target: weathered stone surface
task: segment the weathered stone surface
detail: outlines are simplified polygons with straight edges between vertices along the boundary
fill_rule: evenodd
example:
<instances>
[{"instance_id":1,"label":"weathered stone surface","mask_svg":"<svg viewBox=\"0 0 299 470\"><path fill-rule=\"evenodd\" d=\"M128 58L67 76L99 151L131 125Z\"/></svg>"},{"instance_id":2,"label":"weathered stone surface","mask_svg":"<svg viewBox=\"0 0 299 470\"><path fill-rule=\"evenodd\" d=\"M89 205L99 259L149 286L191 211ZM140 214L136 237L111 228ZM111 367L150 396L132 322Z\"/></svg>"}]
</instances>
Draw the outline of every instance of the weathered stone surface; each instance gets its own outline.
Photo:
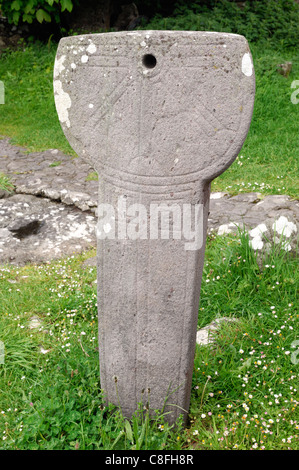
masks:
<instances>
[{"instance_id":1,"label":"weathered stone surface","mask_svg":"<svg viewBox=\"0 0 299 470\"><path fill-rule=\"evenodd\" d=\"M84 213L77 208L65 206L45 198L40 198L30 195L17 194L8 198L0 200L0 264L7 263L21 265L28 263L42 263L79 253L95 246L96 242L95 232L96 220L94 215L88 212Z\"/></svg>"},{"instance_id":2,"label":"weathered stone surface","mask_svg":"<svg viewBox=\"0 0 299 470\"><path fill-rule=\"evenodd\" d=\"M249 242L253 249L259 253L261 262L265 253L273 248L273 245L277 245L283 250L297 252L298 248L299 218L299 204L297 200L291 200L288 196L282 195L274 195L262 197L258 193L240 194L240 195L233 197L224 196L215 200L211 200L211 214L209 220L209 232L215 230L218 235L233 233L247 229L249 236ZM236 204L236 200L241 201ZM242 209L246 209L244 213Z\"/></svg>"},{"instance_id":3,"label":"weathered stone surface","mask_svg":"<svg viewBox=\"0 0 299 470\"><path fill-rule=\"evenodd\" d=\"M88 175L95 170L80 159L71 157L56 149L51 149L47 151L32 153L28 155L25 149L10 145L8 137L0 140L0 171L8 175L15 186L17 193L29 194L44 197L78 207L82 210L88 210L95 211L97 204L98 182L88 180Z\"/></svg>"},{"instance_id":4,"label":"weathered stone surface","mask_svg":"<svg viewBox=\"0 0 299 470\"><path fill-rule=\"evenodd\" d=\"M181 411L179 407L188 410L196 339L196 327L209 205L211 180L223 172L235 159L248 132L254 101L254 77L252 61L247 42L243 36L216 33L160 31L142 31L127 33L113 33L63 38L59 45L54 70L54 89L57 112L65 134L75 151L99 172L99 202L117 208L120 200L128 205L142 204L148 215L152 203L176 204L181 210L187 203L194 214L197 206L203 209L199 230L202 234L201 244L194 249L186 249L186 239L148 239L111 236L112 227L122 219L123 213L119 212L116 220L112 216L98 233L99 338L101 383L109 401L120 405L124 414L130 417L141 400L148 400L151 409L161 409L166 401L169 421L173 422ZM126 213L125 224L132 220Z\"/></svg>"},{"instance_id":5,"label":"weathered stone surface","mask_svg":"<svg viewBox=\"0 0 299 470\"><path fill-rule=\"evenodd\" d=\"M0 199L3 199L9 197L10 193L8 191L4 190L1 190L0 188Z\"/></svg>"}]
</instances>

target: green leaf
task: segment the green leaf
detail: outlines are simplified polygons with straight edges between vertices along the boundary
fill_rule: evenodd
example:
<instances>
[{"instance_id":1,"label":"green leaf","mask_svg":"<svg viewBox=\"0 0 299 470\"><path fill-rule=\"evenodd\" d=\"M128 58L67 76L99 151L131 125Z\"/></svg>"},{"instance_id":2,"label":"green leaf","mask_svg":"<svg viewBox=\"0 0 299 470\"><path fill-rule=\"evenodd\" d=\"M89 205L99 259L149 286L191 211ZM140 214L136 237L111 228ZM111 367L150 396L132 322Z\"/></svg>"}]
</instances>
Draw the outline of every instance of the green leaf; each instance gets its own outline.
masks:
<instances>
[{"instance_id":1,"label":"green leaf","mask_svg":"<svg viewBox=\"0 0 299 470\"><path fill-rule=\"evenodd\" d=\"M13 13L13 17L11 18L13 18L13 22L14 24L18 24L20 16L20 13L18 11L14 11Z\"/></svg>"},{"instance_id":2,"label":"green leaf","mask_svg":"<svg viewBox=\"0 0 299 470\"><path fill-rule=\"evenodd\" d=\"M34 4L34 1L32 0L31 1L30 0L24 8L24 13L27 14L31 12L32 13L34 12L33 8Z\"/></svg>"},{"instance_id":3,"label":"green leaf","mask_svg":"<svg viewBox=\"0 0 299 470\"><path fill-rule=\"evenodd\" d=\"M69 10L67 11L71 12L73 8L73 4L72 0L61 0L61 11L63 12L65 10Z\"/></svg>"},{"instance_id":4,"label":"green leaf","mask_svg":"<svg viewBox=\"0 0 299 470\"><path fill-rule=\"evenodd\" d=\"M130 424L128 420L126 420L125 423L125 428L126 434L128 438L131 441L129 442L133 442L134 441L132 429Z\"/></svg>"},{"instance_id":5,"label":"green leaf","mask_svg":"<svg viewBox=\"0 0 299 470\"><path fill-rule=\"evenodd\" d=\"M23 22L26 22L30 24L33 22L33 15L25 14L24 14L22 18Z\"/></svg>"},{"instance_id":6,"label":"green leaf","mask_svg":"<svg viewBox=\"0 0 299 470\"><path fill-rule=\"evenodd\" d=\"M14 0L11 5L11 9L14 10L19 11L21 6L21 4L19 0Z\"/></svg>"},{"instance_id":7,"label":"green leaf","mask_svg":"<svg viewBox=\"0 0 299 470\"><path fill-rule=\"evenodd\" d=\"M51 22L51 16L46 12L43 9L39 9L36 13L36 17L39 22L41 23L45 20L47 22Z\"/></svg>"}]
</instances>

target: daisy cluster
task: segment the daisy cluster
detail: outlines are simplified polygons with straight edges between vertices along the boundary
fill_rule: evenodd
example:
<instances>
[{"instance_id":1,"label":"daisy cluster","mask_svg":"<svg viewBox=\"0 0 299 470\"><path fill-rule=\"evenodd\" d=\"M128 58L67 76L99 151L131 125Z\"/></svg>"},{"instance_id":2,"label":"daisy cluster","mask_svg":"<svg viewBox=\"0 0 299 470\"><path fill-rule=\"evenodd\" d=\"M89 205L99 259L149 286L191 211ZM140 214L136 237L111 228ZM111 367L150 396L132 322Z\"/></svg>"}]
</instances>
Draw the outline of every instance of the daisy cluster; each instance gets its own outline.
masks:
<instances>
[{"instance_id":1,"label":"daisy cluster","mask_svg":"<svg viewBox=\"0 0 299 470\"><path fill-rule=\"evenodd\" d=\"M298 323L298 315L294 314L294 306L290 303L288 308L279 313L275 306L270 306L269 310L257 316L253 325L245 322L231 322L224 332L220 330L211 346L199 348L198 357L205 357L197 368L195 376L194 397L202 402L201 412L194 416L191 439L198 439L200 444L214 448L249 449L293 448L299 445L299 435L298 404L299 404L297 363L292 345L297 345L295 328Z\"/></svg>"}]
</instances>

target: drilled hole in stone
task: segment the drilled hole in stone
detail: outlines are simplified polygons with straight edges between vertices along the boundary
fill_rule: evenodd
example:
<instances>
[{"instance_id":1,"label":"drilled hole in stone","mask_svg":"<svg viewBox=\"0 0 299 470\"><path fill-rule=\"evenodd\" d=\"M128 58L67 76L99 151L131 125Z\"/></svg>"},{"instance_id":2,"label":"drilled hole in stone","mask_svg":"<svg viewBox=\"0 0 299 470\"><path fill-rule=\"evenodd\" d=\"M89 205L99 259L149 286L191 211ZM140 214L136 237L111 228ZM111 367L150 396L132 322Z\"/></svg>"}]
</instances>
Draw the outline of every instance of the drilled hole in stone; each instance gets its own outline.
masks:
<instances>
[{"instance_id":1,"label":"drilled hole in stone","mask_svg":"<svg viewBox=\"0 0 299 470\"><path fill-rule=\"evenodd\" d=\"M150 54L147 54L143 56L142 62L145 67L149 69L151 69L155 67L157 63L157 61L154 55Z\"/></svg>"}]
</instances>

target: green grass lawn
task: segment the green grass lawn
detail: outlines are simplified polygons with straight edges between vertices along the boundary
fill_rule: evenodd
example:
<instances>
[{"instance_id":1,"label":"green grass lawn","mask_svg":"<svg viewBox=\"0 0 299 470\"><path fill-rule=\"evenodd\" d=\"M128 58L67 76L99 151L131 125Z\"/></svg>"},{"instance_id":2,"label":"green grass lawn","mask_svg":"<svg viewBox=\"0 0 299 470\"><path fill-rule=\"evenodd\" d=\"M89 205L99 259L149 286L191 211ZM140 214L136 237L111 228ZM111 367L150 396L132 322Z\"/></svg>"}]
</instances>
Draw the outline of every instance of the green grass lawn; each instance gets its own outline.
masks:
<instances>
[{"instance_id":1,"label":"green grass lawn","mask_svg":"<svg viewBox=\"0 0 299 470\"><path fill-rule=\"evenodd\" d=\"M138 414L131 420L126 420L114 406L105 407L100 387L97 337L96 268L82 268L82 261L91 253L39 266L33 265L22 267L0 266L0 339L6 348L0 366L0 449L148 449L153 450L220 449L299 449L298 378L299 349L298 338L298 301L296 290L298 283L298 260L276 246L261 265L250 248L246 236L212 237L208 241L201 296L198 326L202 327L221 316L231 317L234 321L223 324L214 337L214 343L207 346L197 346L192 385L191 407L187 427L170 428L160 412L151 421L147 415ZM31 329L33 319L36 325Z\"/></svg>"},{"instance_id":2,"label":"green grass lawn","mask_svg":"<svg viewBox=\"0 0 299 470\"><path fill-rule=\"evenodd\" d=\"M238 236L210 237L207 246L199 311L198 328L204 327L217 317L229 317L235 321L223 324L214 336L214 343L208 346L197 346L194 367L190 413L187 427L170 428L160 412L151 420L146 413L136 413L132 420L126 420L114 406L105 407L100 386L97 334L96 268L82 268L82 262L90 253L43 265L29 265L24 267L0 266L0 449L144 449L161 450L214 449L267 449L272 450L299 449L298 378L299 349L298 326L298 260L290 253L275 247L262 264L257 260L244 233ZM252 45L257 84L254 116L247 139L236 161L227 171L213 182L212 190L234 193L256 191L266 194L286 194L298 198L298 153L299 145L298 122L299 105L291 104L292 82L299 79L299 54L291 51L278 52L275 47ZM0 79L5 85L5 105L1 105L0 135L12 137L14 143L33 151L56 148L75 156L62 132L55 110L52 86L53 66L57 44L36 44L24 45L17 51L5 51L0 57ZM288 60L293 61L293 70L287 79L276 72L277 65ZM8 177L0 173L0 189L11 189Z\"/></svg>"},{"instance_id":3,"label":"green grass lawn","mask_svg":"<svg viewBox=\"0 0 299 470\"><path fill-rule=\"evenodd\" d=\"M292 104L291 96L294 91L291 87L292 82L299 78L299 52L277 52L275 46L265 48L255 44L252 47L256 76L256 99L253 119L247 139L237 159L227 171L213 182L212 190L217 191L225 191L231 193L258 191L264 194L287 194L295 198L298 196L298 168L299 136L298 129L299 105ZM29 151L45 150L51 148L57 148L67 153L75 155L64 136L59 123L54 105L52 84L53 66L57 44L49 45L36 44L25 46L14 52L6 51L0 57L0 79L5 85L5 105L1 105L0 134L10 136L16 144L27 147ZM277 65L288 60L293 62L291 75L287 79L276 72Z\"/></svg>"}]
</instances>

